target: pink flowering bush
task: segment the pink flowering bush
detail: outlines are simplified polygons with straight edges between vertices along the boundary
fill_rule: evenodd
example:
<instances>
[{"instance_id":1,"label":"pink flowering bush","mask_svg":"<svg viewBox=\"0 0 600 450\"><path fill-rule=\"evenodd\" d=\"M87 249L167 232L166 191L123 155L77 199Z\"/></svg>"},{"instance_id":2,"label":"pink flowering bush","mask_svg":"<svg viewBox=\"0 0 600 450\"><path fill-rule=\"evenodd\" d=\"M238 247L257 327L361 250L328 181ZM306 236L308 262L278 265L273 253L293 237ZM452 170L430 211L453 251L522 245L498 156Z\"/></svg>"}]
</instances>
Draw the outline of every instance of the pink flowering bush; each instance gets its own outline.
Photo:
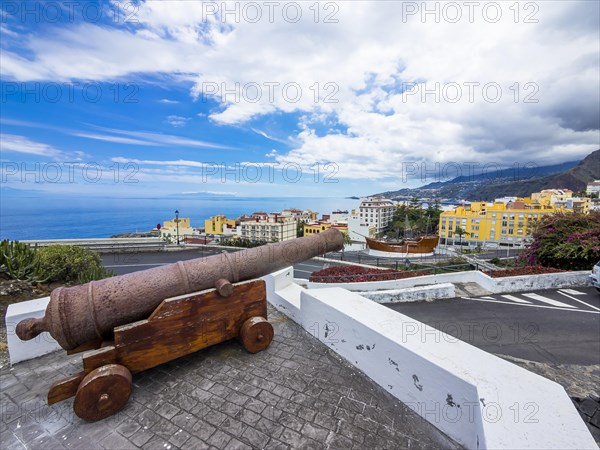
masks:
<instances>
[{"instance_id":1,"label":"pink flowering bush","mask_svg":"<svg viewBox=\"0 0 600 450\"><path fill-rule=\"evenodd\" d=\"M533 242L520 256L520 262L527 265L538 265L568 270L589 270L600 258L600 212L592 212L588 214L572 213L561 213L544 217L537 225L532 234Z\"/></svg>"}]
</instances>

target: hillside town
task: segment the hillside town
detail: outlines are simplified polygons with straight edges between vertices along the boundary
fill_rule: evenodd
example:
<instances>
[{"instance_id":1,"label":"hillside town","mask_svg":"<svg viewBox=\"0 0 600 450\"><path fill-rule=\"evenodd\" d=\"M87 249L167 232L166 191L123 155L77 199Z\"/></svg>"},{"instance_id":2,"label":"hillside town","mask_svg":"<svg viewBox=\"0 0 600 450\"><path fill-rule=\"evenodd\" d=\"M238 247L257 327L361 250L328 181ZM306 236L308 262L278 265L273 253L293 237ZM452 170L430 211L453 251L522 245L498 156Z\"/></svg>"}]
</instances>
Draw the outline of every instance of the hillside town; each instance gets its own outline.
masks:
<instances>
[{"instance_id":1,"label":"hillside town","mask_svg":"<svg viewBox=\"0 0 600 450\"><path fill-rule=\"evenodd\" d=\"M290 208L277 212L256 212L236 218L229 218L224 215L216 215L205 220L203 226L194 226L190 217L178 217L166 221L153 232L159 232L162 239L169 242L192 243L224 242L231 243L237 241L265 243L278 242L319 233L334 227L345 234L349 246L355 250L367 249L367 239L379 239L390 227L400 206L413 204L424 210L431 207L438 212L435 223L430 224L427 233L436 233L442 245L459 245L471 247L522 247L529 242L534 224L544 216L569 212L586 214L592 211L600 211L600 179L587 184L585 195L566 189L546 189L526 197L501 197L491 201L456 202L423 200L415 199L391 200L381 196L362 197L356 208L349 211L337 210L320 214L315 211ZM401 230L400 234L405 235L407 230ZM384 241L390 236L383 236Z\"/></svg>"}]
</instances>

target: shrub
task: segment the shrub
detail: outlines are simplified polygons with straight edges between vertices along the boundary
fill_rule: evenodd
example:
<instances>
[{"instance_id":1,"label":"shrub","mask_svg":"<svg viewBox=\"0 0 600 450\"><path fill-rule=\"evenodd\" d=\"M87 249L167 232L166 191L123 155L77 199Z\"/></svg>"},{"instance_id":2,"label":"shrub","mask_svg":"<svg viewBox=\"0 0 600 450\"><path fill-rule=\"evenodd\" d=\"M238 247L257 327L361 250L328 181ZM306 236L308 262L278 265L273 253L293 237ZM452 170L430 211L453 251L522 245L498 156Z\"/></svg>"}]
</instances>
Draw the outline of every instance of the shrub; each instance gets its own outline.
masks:
<instances>
[{"instance_id":1,"label":"shrub","mask_svg":"<svg viewBox=\"0 0 600 450\"><path fill-rule=\"evenodd\" d=\"M38 264L37 265L36 251L27 244L14 241L3 240L0 244L0 272L6 272L10 278L30 282L37 281L36 273Z\"/></svg>"},{"instance_id":2,"label":"shrub","mask_svg":"<svg viewBox=\"0 0 600 450\"><path fill-rule=\"evenodd\" d=\"M221 241L220 245L225 246L239 247L246 248L251 248L266 245L268 241L260 240L251 240L247 238L226 238Z\"/></svg>"},{"instance_id":3,"label":"shrub","mask_svg":"<svg viewBox=\"0 0 600 450\"><path fill-rule=\"evenodd\" d=\"M105 278L113 275L101 265L101 260L98 254L92 250L76 246L56 245L52 245L47 247L42 248L37 251L38 267L38 276L48 281L55 281L74 282L81 283L97 279Z\"/></svg>"},{"instance_id":4,"label":"shrub","mask_svg":"<svg viewBox=\"0 0 600 450\"><path fill-rule=\"evenodd\" d=\"M589 270L600 258L600 212L592 212L588 214L574 213L561 213L544 217L535 228L532 234L533 242L519 257L519 261L531 265L539 265L570 270Z\"/></svg>"},{"instance_id":5,"label":"shrub","mask_svg":"<svg viewBox=\"0 0 600 450\"><path fill-rule=\"evenodd\" d=\"M323 269L312 273L309 279L310 282L327 283L344 283L357 282L380 281L399 279L415 277L429 274L422 272L402 272L391 269L381 269L369 268L358 266L335 266Z\"/></svg>"}]
</instances>

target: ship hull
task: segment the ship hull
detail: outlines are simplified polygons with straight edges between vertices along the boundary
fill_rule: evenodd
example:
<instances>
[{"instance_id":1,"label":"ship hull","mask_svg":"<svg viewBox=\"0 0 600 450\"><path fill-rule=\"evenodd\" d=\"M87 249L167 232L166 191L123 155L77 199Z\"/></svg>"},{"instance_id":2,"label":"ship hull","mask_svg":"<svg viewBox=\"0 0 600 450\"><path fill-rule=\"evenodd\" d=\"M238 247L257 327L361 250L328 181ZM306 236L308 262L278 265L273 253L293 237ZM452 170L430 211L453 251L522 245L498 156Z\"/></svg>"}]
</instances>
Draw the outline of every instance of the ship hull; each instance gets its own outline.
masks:
<instances>
[{"instance_id":1,"label":"ship hull","mask_svg":"<svg viewBox=\"0 0 600 450\"><path fill-rule=\"evenodd\" d=\"M387 242L366 238L367 247L372 251L401 254L432 254L439 241L439 236L424 236L420 238L412 240L404 240L400 242L394 243Z\"/></svg>"}]
</instances>

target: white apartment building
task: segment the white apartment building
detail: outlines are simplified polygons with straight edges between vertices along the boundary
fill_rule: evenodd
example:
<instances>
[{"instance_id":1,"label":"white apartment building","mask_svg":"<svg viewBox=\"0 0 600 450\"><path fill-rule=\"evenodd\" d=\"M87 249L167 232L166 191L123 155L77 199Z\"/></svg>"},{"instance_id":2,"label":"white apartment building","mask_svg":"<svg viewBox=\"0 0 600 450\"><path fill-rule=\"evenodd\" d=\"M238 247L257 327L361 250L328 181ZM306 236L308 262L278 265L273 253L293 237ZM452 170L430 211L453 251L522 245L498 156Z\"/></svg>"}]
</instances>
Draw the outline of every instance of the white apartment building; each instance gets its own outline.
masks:
<instances>
[{"instance_id":1,"label":"white apartment building","mask_svg":"<svg viewBox=\"0 0 600 450\"><path fill-rule=\"evenodd\" d=\"M297 221L288 216L281 216L277 214L269 214L264 218L257 217L253 218L243 219L240 226L240 237L252 240L262 240L270 242L279 242L296 238L297 232Z\"/></svg>"},{"instance_id":2,"label":"white apartment building","mask_svg":"<svg viewBox=\"0 0 600 450\"><path fill-rule=\"evenodd\" d=\"M375 225L363 222L357 210L352 210L352 213L348 216L347 223L349 236L352 242L358 242L366 244L365 236L372 238L377 238L377 230Z\"/></svg>"},{"instance_id":3,"label":"white apartment building","mask_svg":"<svg viewBox=\"0 0 600 450\"><path fill-rule=\"evenodd\" d=\"M600 194L600 180L595 180L587 185L586 192L588 195L593 194Z\"/></svg>"},{"instance_id":4,"label":"white apartment building","mask_svg":"<svg viewBox=\"0 0 600 450\"><path fill-rule=\"evenodd\" d=\"M378 233L382 232L389 224L392 220L396 205L390 200L380 196L362 198L359 208L359 218L361 223L375 226Z\"/></svg>"}]
</instances>

